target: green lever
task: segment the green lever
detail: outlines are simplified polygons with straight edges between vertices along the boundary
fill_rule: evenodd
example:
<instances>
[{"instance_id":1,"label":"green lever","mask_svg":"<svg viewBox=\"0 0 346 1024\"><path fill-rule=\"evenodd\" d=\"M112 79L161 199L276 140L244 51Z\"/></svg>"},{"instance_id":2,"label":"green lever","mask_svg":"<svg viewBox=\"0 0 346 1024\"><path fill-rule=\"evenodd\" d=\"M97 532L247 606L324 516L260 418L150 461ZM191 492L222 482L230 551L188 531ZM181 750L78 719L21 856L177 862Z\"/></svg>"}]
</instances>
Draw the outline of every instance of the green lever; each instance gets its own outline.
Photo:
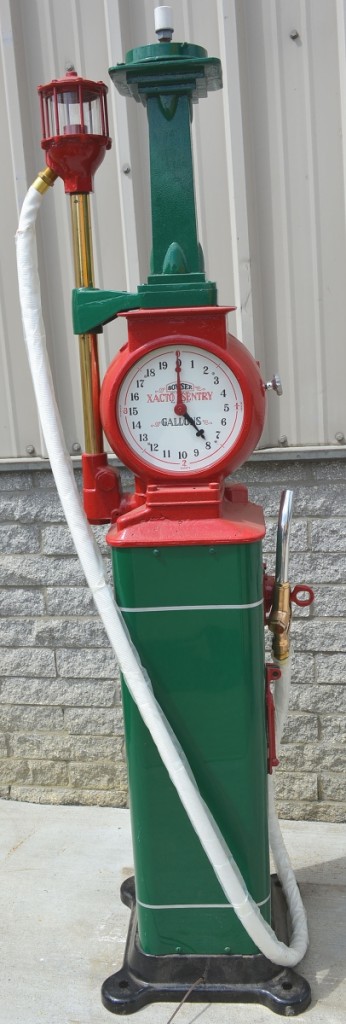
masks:
<instances>
[{"instance_id":1,"label":"green lever","mask_svg":"<svg viewBox=\"0 0 346 1024\"><path fill-rule=\"evenodd\" d=\"M119 313L140 307L142 303L139 295L129 293L125 291L107 291L94 288L79 288L72 291L72 309L74 333L79 335L92 332L101 333L103 325L114 319Z\"/></svg>"}]
</instances>

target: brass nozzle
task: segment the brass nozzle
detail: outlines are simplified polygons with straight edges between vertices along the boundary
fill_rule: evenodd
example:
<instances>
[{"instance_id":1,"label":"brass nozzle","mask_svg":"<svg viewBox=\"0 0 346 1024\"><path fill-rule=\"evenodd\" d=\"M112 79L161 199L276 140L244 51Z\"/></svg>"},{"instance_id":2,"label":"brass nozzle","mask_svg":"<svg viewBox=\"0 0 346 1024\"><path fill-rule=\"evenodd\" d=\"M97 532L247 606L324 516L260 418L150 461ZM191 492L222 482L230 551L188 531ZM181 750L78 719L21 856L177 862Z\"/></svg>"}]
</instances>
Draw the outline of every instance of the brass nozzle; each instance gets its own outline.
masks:
<instances>
[{"instance_id":1,"label":"brass nozzle","mask_svg":"<svg viewBox=\"0 0 346 1024\"><path fill-rule=\"evenodd\" d=\"M290 644L289 639L289 633L291 617L290 584L286 582L284 583L276 583L274 591L273 603L269 618L268 624L269 628L273 634L272 648L274 657L279 661L283 661L287 659L289 655Z\"/></svg>"},{"instance_id":2,"label":"brass nozzle","mask_svg":"<svg viewBox=\"0 0 346 1024\"><path fill-rule=\"evenodd\" d=\"M45 167L38 175L32 184L35 189L42 194L46 192L48 188L53 186L55 181L58 176L55 172L48 167Z\"/></svg>"}]
</instances>

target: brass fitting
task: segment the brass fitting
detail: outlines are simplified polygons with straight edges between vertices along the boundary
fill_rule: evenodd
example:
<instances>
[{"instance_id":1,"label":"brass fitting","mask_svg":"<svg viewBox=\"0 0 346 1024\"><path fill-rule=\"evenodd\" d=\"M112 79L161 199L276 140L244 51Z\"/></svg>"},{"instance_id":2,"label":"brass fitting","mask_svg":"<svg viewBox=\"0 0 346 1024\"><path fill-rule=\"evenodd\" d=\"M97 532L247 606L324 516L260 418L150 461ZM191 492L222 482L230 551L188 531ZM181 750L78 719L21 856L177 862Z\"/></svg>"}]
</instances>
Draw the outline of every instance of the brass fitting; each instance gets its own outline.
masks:
<instances>
[{"instance_id":1,"label":"brass fitting","mask_svg":"<svg viewBox=\"0 0 346 1024\"><path fill-rule=\"evenodd\" d=\"M289 634L291 619L291 610L290 583L275 583L272 608L269 616L268 623L269 629L273 634L272 649L274 657L279 661L284 661L288 658L290 649Z\"/></svg>"},{"instance_id":2,"label":"brass fitting","mask_svg":"<svg viewBox=\"0 0 346 1024\"><path fill-rule=\"evenodd\" d=\"M56 179L57 179L58 175L52 170L47 166L38 174L38 175L32 184L35 189L42 194L46 192L48 188L53 186Z\"/></svg>"}]
</instances>

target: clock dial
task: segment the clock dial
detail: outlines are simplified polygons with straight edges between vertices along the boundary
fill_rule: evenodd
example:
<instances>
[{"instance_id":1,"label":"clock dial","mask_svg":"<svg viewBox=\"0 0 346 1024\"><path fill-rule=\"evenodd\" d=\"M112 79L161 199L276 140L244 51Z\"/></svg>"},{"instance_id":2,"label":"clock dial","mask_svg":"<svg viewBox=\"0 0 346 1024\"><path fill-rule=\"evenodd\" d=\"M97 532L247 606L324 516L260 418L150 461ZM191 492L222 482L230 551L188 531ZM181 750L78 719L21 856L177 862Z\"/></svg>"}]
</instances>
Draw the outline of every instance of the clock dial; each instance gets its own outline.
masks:
<instances>
[{"instance_id":1,"label":"clock dial","mask_svg":"<svg viewBox=\"0 0 346 1024\"><path fill-rule=\"evenodd\" d=\"M236 443L242 428L244 419L244 398L238 381L231 369L218 355L198 346L182 344L158 347L147 353L131 367L123 378L116 398L116 413L119 429L126 444L145 465L175 476L201 472L213 467L226 456Z\"/></svg>"}]
</instances>

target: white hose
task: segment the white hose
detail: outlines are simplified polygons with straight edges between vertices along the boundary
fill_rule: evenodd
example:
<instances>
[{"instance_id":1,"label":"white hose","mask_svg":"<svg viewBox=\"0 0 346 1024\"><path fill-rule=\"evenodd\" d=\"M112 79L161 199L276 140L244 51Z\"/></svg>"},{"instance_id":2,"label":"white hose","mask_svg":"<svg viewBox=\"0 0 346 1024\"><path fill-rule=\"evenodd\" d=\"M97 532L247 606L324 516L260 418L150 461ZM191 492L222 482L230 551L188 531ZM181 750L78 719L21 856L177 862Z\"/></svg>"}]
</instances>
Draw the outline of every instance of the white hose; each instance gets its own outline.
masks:
<instances>
[{"instance_id":1,"label":"white hose","mask_svg":"<svg viewBox=\"0 0 346 1024\"><path fill-rule=\"evenodd\" d=\"M304 908L293 905L290 892L294 878L291 867L284 864L284 887L288 897L293 926L292 942L289 947L277 939L275 933L264 920L259 909L248 892L244 881L217 825L199 792L193 775L178 741L154 696L150 682L140 662L118 609L111 589L105 581L101 555L83 511L75 482L70 458L66 450L60 418L56 403L46 347L44 326L42 317L35 231L36 218L43 196L34 188L30 186L23 205L16 237L19 289L25 340L44 437L58 492L80 561L106 631L129 690L151 735L193 827L227 898L245 929L259 950L274 963L293 967L300 961L307 948L307 934ZM281 879L281 855L278 843L278 873Z\"/></svg>"}]
</instances>

